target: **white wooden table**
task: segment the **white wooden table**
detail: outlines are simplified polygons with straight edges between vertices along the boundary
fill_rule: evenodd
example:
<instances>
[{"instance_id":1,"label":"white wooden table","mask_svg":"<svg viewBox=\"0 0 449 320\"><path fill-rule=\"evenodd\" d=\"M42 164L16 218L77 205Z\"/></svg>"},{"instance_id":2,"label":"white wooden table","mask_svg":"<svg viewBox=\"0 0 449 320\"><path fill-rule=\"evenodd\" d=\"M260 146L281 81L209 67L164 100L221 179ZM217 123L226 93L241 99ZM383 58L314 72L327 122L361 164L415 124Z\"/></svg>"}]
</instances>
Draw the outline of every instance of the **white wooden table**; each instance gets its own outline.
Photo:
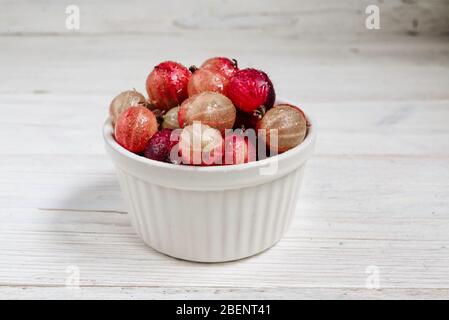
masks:
<instances>
[{"instance_id":1,"label":"white wooden table","mask_svg":"<svg viewBox=\"0 0 449 320\"><path fill-rule=\"evenodd\" d=\"M0 298L275 298L449 298L449 42L447 34L447 0L416 4L396 1L383 4L382 30L364 30L364 8L359 2L287 1L275 5L273 1L263 1L255 8L255 1L201 2L196 6L178 1L136 3L141 10L114 1L107 7L78 0L81 13L81 30L65 30L65 5L23 1L0 1L0 254ZM163 60L174 59L189 65L218 54L237 58L242 66L260 67L270 74L280 96L295 100L318 120L319 134L316 154L308 165L296 217L286 237L273 249L248 259L224 264L197 264L169 258L144 245L133 232L124 209L113 167L104 152L101 131L110 99L120 91L133 88L144 92L144 81L152 66ZM411 21L416 18L421 20L417 27Z\"/></svg>"}]
</instances>

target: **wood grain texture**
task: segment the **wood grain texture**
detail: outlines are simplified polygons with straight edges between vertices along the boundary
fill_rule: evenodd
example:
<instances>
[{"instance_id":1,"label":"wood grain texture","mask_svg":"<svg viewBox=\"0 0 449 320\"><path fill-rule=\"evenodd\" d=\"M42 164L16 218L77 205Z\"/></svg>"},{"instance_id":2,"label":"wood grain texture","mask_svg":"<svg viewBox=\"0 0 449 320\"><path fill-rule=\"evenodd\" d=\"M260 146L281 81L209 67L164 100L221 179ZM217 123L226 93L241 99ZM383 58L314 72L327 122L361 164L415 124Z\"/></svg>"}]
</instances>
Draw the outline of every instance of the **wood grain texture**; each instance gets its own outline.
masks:
<instances>
[{"instance_id":1,"label":"wood grain texture","mask_svg":"<svg viewBox=\"0 0 449 320\"><path fill-rule=\"evenodd\" d=\"M336 35L352 33L369 33L365 27L366 7L373 4L379 7L381 15L381 28L389 33L407 34L446 34L449 30L447 16L449 12L449 3L444 0L400 0L380 1L338 0L334 1L316 0L284 0L280 1L266 0L251 0L242 2L237 0L200 0L187 2L180 0L152 1L132 0L125 2L115 0L109 1L107 5L86 0L79 0L73 3L80 8L81 22L80 32L92 34L162 34L189 32L193 30L214 30L221 31L262 30L268 34L290 36L307 34L311 35L328 34ZM65 28L65 10L68 3L56 2L40 2L24 0L14 1L2 0L2 10L0 14L0 31L4 34L69 34L74 32Z\"/></svg>"},{"instance_id":2,"label":"wood grain texture","mask_svg":"<svg viewBox=\"0 0 449 320\"><path fill-rule=\"evenodd\" d=\"M362 297L366 299L408 299L412 298L419 299L424 297L428 299L441 300L448 296L449 290L445 289L376 289L344 288L243 288L236 288L186 287L115 287L87 286L77 289L70 289L53 286L44 287L40 286L13 286L11 287L0 287L0 299L33 299L45 292L47 298L52 300L69 299L163 299L211 299L215 300L224 299L228 300L239 299L245 300L249 297L255 300L262 299L284 299L288 300L301 299L358 299Z\"/></svg>"},{"instance_id":3,"label":"wood grain texture","mask_svg":"<svg viewBox=\"0 0 449 320\"><path fill-rule=\"evenodd\" d=\"M381 288L408 288L412 285L417 288L448 288L447 259L437 259L448 255L447 235L442 232L428 233L420 240L410 237L404 230L414 231L399 219L374 223L370 221L370 228L365 227L361 215L356 219L342 219L334 222L335 226L329 227L318 210L314 217L302 215L300 209L286 237L274 248L251 258L229 263L213 264L201 264L167 258L144 245L131 230L126 215L113 213L52 211L44 210L15 209L2 211L1 258L0 283L17 286L31 285L38 286L64 286L67 275L66 268L73 265L79 267L82 285L90 286L169 287L173 286L214 287L268 287L295 288L323 286L333 288L365 288L368 267L373 265L379 267ZM429 219L408 218L407 223L423 229L429 223ZM433 225L447 225L447 218L439 218Z\"/></svg>"},{"instance_id":4,"label":"wood grain texture","mask_svg":"<svg viewBox=\"0 0 449 320\"><path fill-rule=\"evenodd\" d=\"M373 33L364 28L364 9L369 1L256 1L198 1L195 5L177 0L160 2L138 1L124 3L112 1L106 6L87 1L78 1L82 13L81 29L75 32L65 29L65 4L2 0L0 20L0 299L50 298L221 299L308 299L397 299L410 298L445 299L449 292L449 57L447 1L380 1L382 29ZM275 83L278 95L295 101L316 118L319 134L315 157L308 163L296 216L285 238L273 248L254 257L231 263L199 264L169 258L145 246L133 232L123 205L113 166L104 154L101 130L109 102L116 93L132 87L144 92L143 84L149 70L161 60L174 59L189 65L215 55L237 57L241 66L256 66L268 72ZM74 265L80 272L80 289L67 288L65 284ZM366 289L373 265L379 270L380 289Z\"/></svg>"},{"instance_id":5,"label":"wood grain texture","mask_svg":"<svg viewBox=\"0 0 449 320\"><path fill-rule=\"evenodd\" d=\"M176 60L186 65L199 64L210 56L224 55L237 58L241 67L256 67L265 70L276 84L277 95L303 102L321 102L395 100L449 100L448 86L449 44L446 38L404 37L387 35L378 39L369 36L347 37L285 38L273 36L261 37L259 33L244 31L235 35L231 33L220 33L218 37L215 33L205 31L183 35L166 35L70 36L0 37L0 47L6 48L2 53L2 68L4 76L0 88L0 94L69 94L106 95L112 98L117 92L133 88L145 93L144 82L152 67L163 60ZM98 107L105 105L104 101L98 100Z\"/></svg>"}]
</instances>

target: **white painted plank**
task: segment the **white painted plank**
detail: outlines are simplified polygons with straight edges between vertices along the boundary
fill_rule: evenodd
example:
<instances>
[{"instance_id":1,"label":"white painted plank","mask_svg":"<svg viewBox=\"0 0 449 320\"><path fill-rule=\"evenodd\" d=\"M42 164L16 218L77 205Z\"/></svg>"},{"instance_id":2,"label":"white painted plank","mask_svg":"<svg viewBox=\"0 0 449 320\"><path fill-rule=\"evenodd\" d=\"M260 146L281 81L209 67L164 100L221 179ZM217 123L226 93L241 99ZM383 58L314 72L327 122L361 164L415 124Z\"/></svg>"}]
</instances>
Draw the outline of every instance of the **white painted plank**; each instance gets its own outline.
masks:
<instances>
[{"instance_id":1,"label":"white painted plank","mask_svg":"<svg viewBox=\"0 0 449 320\"><path fill-rule=\"evenodd\" d=\"M322 103L316 102L309 102L303 103L299 100L294 100L301 108L315 116L321 130L336 130L343 132L366 131L372 133L388 130L394 130L399 133L413 133L417 131L425 133L445 133L449 132L447 121L449 117L449 100L406 100L396 101L382 100L372 101L368 100L352 101L339 101ZM102 123L108 115L109 102L115 95L43 95L0 95L0 107L3 112L0 122L1 126L16 125L28 126L26 130L31 130L35 127L58 127L85 130Z\"/></svg>"},{"instance_id":2,"label":"white painted plank","mask_svg":"<svg viewBox=\"0 0 449 320\"><path fill-rule=\"evenodd\" d=\"M261 299L318 299L401 299L448 299L449 289L398 289L389 288L383 289L339 288L229 288L217 287L213 288L207 287L103 287L96 286L92 287L82 287L78 289L59 287L31 286L14 286L8 287L0 286L0 299L50 299L54 300L69 299L149 299L211 299L215 300L252 299L256 300Z\"/></svg>"},{"instance_id":3,"label":"white painted plank","mask_svg":"<svg viewBox=\"0 0 449 320\"><path fill-rule=\"evenodd\" d=\"M73 265L79 268L81 285L131 287L139 286L186 287L221 287L322 288L365 288L367 276L366 267L374 265L380 269L380 288L436 288L449 289L449 266L447 242L448 234L433 234L433 240L414 240L350 239L332 238L333 228L326 229L324 220L314 220L314 234L308 234L299 214L285 239L273 248L252 258L230 263L212 264L191 263L166 257L145 246L131 231L126 215L111 213L95 213L34 211L30 219L29 210L2 210L0 217L8 223L2 225L0 248L0 283L4 286L64 286L68 267ZM439 221L447 226L448 218ZM419 229L422 221L416 221ZM385 234L389 233L389 229L384 229Z\"/></svg>"},{"instance_id":4,"label":"white painted plank","mask_svg":"<svg viewBox=\"0 0 449 320\"><path fill-rule=\"evenodd\" d=\"M355 40L350 38L317 38L309 39L281 37L262 37L247 32L215 35L207 32L182 35L126 35L114 37L78 36L0 37L0 47L4 48L0 62L2 84L0 88L0 93L16 94L35 93L65 94L69 93L113 96L119 92L132 88L143 91L146 77L155 64L168 59L179 61L186 65L197 64L212 56L223 55L239 59L241 67L255 67L266 71L274 82L279 96L290 97L300 102L328 102L357 101L449 99L449 76L449 42L444 38L419 38L391 36L379 39L361 36Z\"/></svg>"},{"instance_id":5,"label":"white painted plank","mask_svg":"<svg viewBox=\"0 0 449 320\"><path fill-rule=\"evenodd\" d=\"M21 1L3 1L0 16L0 46L3 50L0 62L0 201L0 298L277 298L445 298L449 289L449 161L449 77L447 1L412 2L396 1L381 4L382 30L371 32L363 28L365 2L286 1L281 3L265 0L254 9L254 1L217 5L209 1L194 6L181 1L139 2L140 9L113 1L106 7L86 1L78 2L82 11L82 29L78 32L64 30L64 4ZM231 263L209 265L185 262L166 257L145 246L134 234L124 211L112 165L104 155L101 132L109 101L117 92L134 87L142 92L145 78L152 66L162 60L175 59L189 66L215 54L239 58L240 66L253 66L267 70L276 85L278 96L291 98L318 119L319 137L316 155L308 165L297 214L287 235L276 247L253 258ZM64 288L68 265L80 267L82 289L75 291ZM381 290L367 290L367 266L379 267ZM417 17L419 24L413 28L412 20Z\"/></svg>"},{"instance_id":6,"label":"white painted plank","mask_svg":"<svg viewBox=\"0 0 449 320\"><path fill-rule=\"evenodd\" d=\"M129 0L125 3L118 1L109 1L107 6L103 4L85 0L78 0L76 4L80 10L81 25L80 32L102 34L131 33L168 33L209 29L222 31L227 29L232 31L255 30L273 34L315 34L369 33L365 26L365 7L374 4L380 8L381 18L381 31L392 33L417 32L421 34L437 34L448 30L447 14L449 5L445 0L409 1L392 0L381 2L350 0L327 1L321 0L286 0L282 1L266 0L252 0L243 2L238 0L218 1L203 0L192 2L187 2L180 0L156 1ZM5 34L53 34L74 32L65 28L66 10L67 3L56 2L41 2L22 0L20 1L2 1L2 10L0 14L0 31ZM413 19L418 21L414 26Z\"/></svg>"}]
</instances>

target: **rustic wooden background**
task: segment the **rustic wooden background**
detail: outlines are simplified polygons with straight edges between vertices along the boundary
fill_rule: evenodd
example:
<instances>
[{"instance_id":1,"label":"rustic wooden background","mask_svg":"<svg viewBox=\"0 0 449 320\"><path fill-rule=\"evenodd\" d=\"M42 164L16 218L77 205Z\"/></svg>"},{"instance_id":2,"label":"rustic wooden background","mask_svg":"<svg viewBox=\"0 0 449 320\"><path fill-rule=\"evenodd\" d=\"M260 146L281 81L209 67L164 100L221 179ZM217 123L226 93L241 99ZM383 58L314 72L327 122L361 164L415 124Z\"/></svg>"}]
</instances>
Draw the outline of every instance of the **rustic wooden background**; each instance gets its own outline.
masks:
<instances>
[{"instance_id":1,"label":"rustic wooden background","mask_svg":"<svg viewBox=\"0 0 449 320\"><path fill-rule=\"evenodd\" d=\"M172 0L158 1L0 1L0 298L449 298L449 0L361 1L252 0L192 1ZM242 66L256 66L269 73L276 86L278 96L294 100L318 120L319 139L315 156L308 165L295 220L286 237L275 248L252 258L224 264L199 264L176 260L160 254L147 247L134 235L124 210L115 173L103 150L101 129L110 99L119 92L133 87L143 92L145 78L153 66L162 60L173 59L188 65L201 63L205 58L217 55L237 58ZM380 30L367 30L365 8L371 3L380 7ZM67 30L65 8L71 4L80 6L80 30ZM69 286L78 272L81 288Z\"/></svg>"}]
</instances>

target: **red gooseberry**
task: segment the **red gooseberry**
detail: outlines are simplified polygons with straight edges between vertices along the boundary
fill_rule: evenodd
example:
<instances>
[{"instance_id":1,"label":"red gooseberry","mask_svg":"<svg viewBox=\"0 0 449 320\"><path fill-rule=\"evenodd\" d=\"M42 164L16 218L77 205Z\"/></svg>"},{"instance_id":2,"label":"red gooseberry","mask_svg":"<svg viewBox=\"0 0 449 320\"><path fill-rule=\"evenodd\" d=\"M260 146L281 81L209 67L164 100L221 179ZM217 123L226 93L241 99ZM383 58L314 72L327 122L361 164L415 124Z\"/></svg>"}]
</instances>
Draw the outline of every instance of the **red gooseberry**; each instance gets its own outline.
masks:
<instances>
[{"instance_id":1,"label":"red gooseberry","mask_svg":"<svg viewBox=\"0 0 449 320\"><path fill-rule=\"evenodd\" d=\"M172 129L163 129L155 133L149 140L144 152L145 157L153 160L166 162L170 162L170 154L172 147L178 143L178 141L172 141L171 139Z\"/></svg>"},{"instance_id":2,"label":"red gooseberry","mask_svg":"<svg viewBox=\"0 0 449 320\"><path fill-rule=\"evenodd\" d=\"M224 143L224 164L228 165L231 164L240 164L245 163L256 160L256 150L253 144L249 140L243 133L234 133L225 136Z\"/></svg>"},{"instance_id":3,"label":"red gooseberry","mask_svg":"<svg viewBox=\"0 0 449 320\"><path fill-rule=\"evenodd\" d=\"M161 63L154 67L154 68L147 78L146 85L147 92L150 98L151 103L154 104L157 109L163 110L167 110L178 105L188 97L187 87L191 74L191 72L184 66L176 62L171 61L167 61Z\"/></svg>"},{"instance_id":4,"label":"red gooseberry","mask_svg":"<svg viewBox=\"0 0 449 320\"><path fill-rule=\"evenodd\" d=\"M182 163L193 165L206 165L221 164L223 153L223 139L221 134L218 130L199 122L195 122L191 125L184 127L179 137L179 141L178 145Z\"/></svg>"},{"instance_id":5,"label":"red gooseberry","mask_svg":"<svg viewBox=\"0 0 449 320\"><path fill-rule=\"evenodd\" d=\"M121 113L117 120L115 128L115 138L118 143L126 149L132 152L137 153L144 151L150 138L158 131L158 124L155 116L150 110L142 106L132 106Z\"/></svg>"},{"instance_id":6,"label":"red gooseberry","mask_svg":"<svg viewBox=\"0 0 449 320\"><path fill-rule=\"evenodd\" d=\"M109 111L111 118L112 123L114 126L120 113L126 109L131 106L135 106L141 104L145 104L146 100L144 96L140 93L135 90L129 90L121 93L114 98L111 102L109 107Z\"/></svg>"},{"instance_id":7,"label":"red gooseberry","mask_svg":"<svg viewBox=\"0 0 449 320\"><path fill-rule=\"evenodd\" d=\"M188 91L189 97L199 93L207 91L211 91L220 93L224 93L231 77L238 71L236 60L232 60L222 57L215 57L207 60L201 65L199 69L193 66L189 69L193 72L188 84Z\"/></svg>"},{"instance_id":8,"label":"red gooseberry","mask_svg":"<svg viewBox=\"0 0 449 320\"><path fill-rule=\"evenodd\" d=\"M258 109L264 108L266 111L273 106L275 99L275 93L273 85L267 74L259 70L248 68L249 69L238 70L231 78L226 90L226 94L237 108L244 112L252 113Z\"/></svg>"}]
</instances>

